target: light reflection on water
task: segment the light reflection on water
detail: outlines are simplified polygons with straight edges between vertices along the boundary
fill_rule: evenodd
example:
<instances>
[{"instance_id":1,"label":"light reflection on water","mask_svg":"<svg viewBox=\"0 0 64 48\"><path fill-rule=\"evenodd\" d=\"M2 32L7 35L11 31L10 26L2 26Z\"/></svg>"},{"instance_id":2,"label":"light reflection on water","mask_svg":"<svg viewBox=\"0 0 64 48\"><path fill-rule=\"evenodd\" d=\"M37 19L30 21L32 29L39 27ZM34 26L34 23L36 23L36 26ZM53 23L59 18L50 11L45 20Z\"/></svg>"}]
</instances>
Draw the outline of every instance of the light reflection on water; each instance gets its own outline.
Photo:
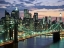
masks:
<instances>
[{"instance_id":1,"label":"light reflection on water","mask_svg":"<svg viewBox=\"0 0 64 48\"><path fill-rule=\"evenodd\" d=\"M54 42L51 46L50 44L50 48L64 48L64 37L61 37L61 40L59 42L55 43Z\"/></svg>"},{"instance_id":2,"label":"light reflection on water","mask_svg":"<svg viewBox=\"0 0 64 48\"><path fill-rule=\"evenodd\" d=\"M52 40L53 40L51 37L47 36L38 36L33 38L27 39L24 41L20 41L18 44L18 48L46 48L50 47L50 44L52 44Z\"/></svg>"},{"instance_id":3,"label":"light reflection on water","mask_svg":"<svg viewBox=\"0 0 64 48\"><path fill-rule=\"evenodd\" d=\"M51 36L47 36L41 35L43 36L39 36L32 38L27 39L23 41L19 41L18 44L18 48L64 48L64 37L61 37L61 40L59 42L55 43L53 43L53 37ZM0 48L2 48L1 46Z\"/></svg>"},{"instance_id":4,"label":"light reflection on water","mask_svg":"<svg viewBox=\"0 0 64 48\"><path fill-rule=\"evenodd\" d=\"M38 36L33 38L27 39L24 41L20 41L18 44L18 48L64 48L64 38L62 37L60 41L56 43L53 43L53 37L51 36L45 36L41 35L43 36Z\"/></svg>"}]
</instances>

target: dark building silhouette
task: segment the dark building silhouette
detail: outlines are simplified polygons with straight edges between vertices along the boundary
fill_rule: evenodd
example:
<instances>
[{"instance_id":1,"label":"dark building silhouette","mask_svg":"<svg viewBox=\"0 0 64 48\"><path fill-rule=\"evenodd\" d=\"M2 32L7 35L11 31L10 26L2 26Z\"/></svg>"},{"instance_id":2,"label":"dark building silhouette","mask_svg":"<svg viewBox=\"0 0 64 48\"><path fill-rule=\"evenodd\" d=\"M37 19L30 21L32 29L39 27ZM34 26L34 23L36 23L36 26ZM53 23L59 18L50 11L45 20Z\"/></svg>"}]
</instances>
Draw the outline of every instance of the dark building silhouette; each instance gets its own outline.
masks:
<instances>
[{"instance_id":1,"label":"dark building silhouette","mask_svg":"<svg viewBox=\"0 0 64 48\"><path fill-rule=\"evenodd\" d=\"M45 21L46 25L48 22L48 18L49 17L45 16Z\"/></svg>"},{"instance_id":2,"label":"dark building silhouette","mask_svg":"<svg viewBox=\"0 0 64 48\"><path fill-rule=\"evenodd\" d=\"M38 13L34 13L33 19L35 20L33 21L37 21L38 19Z\"/></svg>"},{"instance_id":3,"label":"dark building silhouette","mask_svg":"<svg viewBox=\"0 0 64 48\"><path fill-rule=\"evenodd\" d=\"M19 11L17 7L16 8L16 9L11 12L11 17L13 17L15 19L19 19Z\"/></svg>"},{"instance_id":4,"label":"dark building silhouette","mask_svg":"<svg viewBox=\"0 0 64 48\"><path fill-rule=\"evenodd\" d=\"M24 9L24 18L29 18L29 10L28 9Z\"/></svg>"},{"instance_id":5,"label":"dark building silhouette","mask_svg":"<svg viewBox=\"0 0 64 48\"><path fill-rule=\"evenodd\" d=\"M34 13L33 20L34 18L34 25L35 31L37 31L38 19L38 13Z\"/></svg>"}]
</instances>

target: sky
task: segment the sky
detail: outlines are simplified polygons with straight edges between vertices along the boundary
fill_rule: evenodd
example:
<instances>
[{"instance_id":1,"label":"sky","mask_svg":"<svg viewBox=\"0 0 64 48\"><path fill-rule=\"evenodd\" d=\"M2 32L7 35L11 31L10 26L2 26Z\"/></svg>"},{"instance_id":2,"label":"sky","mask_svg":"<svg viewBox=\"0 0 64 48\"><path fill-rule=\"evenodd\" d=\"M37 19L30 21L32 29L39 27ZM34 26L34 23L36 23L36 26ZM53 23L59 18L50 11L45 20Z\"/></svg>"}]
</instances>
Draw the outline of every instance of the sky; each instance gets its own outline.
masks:
<instances>
[{"instance_id":1,"label":"sky","mask_svg":"<svg viewBox=\"0 0 64 48\"><path fill-rule=\"evenodd\" d=\"M0 0L0 18L3 17L4 17L5 13L4 14L4 10L6 10L10 13L12 13L10 12L16 8L14 7L18 7L20 13L19 13L21 18L23 18L24 15L23 12L24 9L29 9L29 11L32 15L33 17L34 12L37 12L39 16L37 17L42 18L45 16L59 17L60 11L62 13L62 17L64 17L64 0Z\"/></svg>"}]
</instances>

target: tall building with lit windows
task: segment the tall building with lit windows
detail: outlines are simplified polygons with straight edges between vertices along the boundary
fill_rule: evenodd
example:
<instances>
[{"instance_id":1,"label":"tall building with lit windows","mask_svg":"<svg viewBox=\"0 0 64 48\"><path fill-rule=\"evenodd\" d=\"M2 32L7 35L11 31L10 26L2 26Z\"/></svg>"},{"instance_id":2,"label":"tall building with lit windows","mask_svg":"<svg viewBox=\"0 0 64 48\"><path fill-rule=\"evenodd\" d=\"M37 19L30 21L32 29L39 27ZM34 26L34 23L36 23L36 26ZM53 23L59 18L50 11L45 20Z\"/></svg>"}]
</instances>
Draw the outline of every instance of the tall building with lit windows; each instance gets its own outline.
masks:
<instances>
[{"instance_id":1,"label":"tall building with lit windows","mask_svg":"<svg viewBox=\"0 0 64 48\"><path fill-rule=\"evenodd\" d=\"M28 9L24 9L24 18L29 18L29 10Z\"/></svg>"},{"instance_id":2,"label":"tall building with lit windows","mask_svg":"<svg viewBox=\"0 0 64 48\"><path fill-rule=\"evenodd\" d=\"M19 10L16 6L15 13L16 17L14 18L19 19Z\"/></svg>"},{"instance_id":3,"label":"tall building with lit windows","mask_svg":"<svg viewBox=\"0 0 64 48\"><path fill-rule=\"evenodd\" d=\"M33 20L34 18L34 21L38 20L38 13L34 13Z\"/></svg>"},{"instance_id":4,"label":"tall building with lit windows","mask_svg":"<svg viewBox=\"0 0 64 48\"><path fill-rule=\"evenodd\" d=\"M33 19L34 21L34 28L35 30L33 31L37 31L38 21L38 13L34 13Z\"/></svg>"},{"instance_id":5,"label":"tall building with lit windows","mask_svg":"<svg viewBox=\"0 0 64 48\"><path fill-rule=\"evenodd\" d=\"M5 9L5 22L7 26L9 25L10 15Z\"/></svg>"},{"instance_id":6,"label":"tall building with lit windows","mask_svg":"<svg viewBox=\"0 0 64 48\"><path fill-rule=\"evenodd\" d=\"M9 20L10 15L5 9L5 16L6 20Z\"/></svg>"},{"instance_id":7,"label":"tall building with lit windows","mask_svg":"<svg viewBox=\"0 0 64 48\"><path fill-rule=\"evenodd\" d=\"M48 22L48 18L49 17L45 16L45 21L46 25Z\"/></svg>"},{"instance_id":8,"label":"tall building with lit windows","mask_svg":"<svg viewBox=\"0 0 64 48\"><path fill-rule=\"evenodd\" d=\"M11 17L13 17L15 19L19 19L19 10L16 6L16 9L11 12Z\"/></svg>"},{"instance_id":9,"label":"tall building with lit windows","mask_svg":"<svg viewBox=\"0 0 64 48\"><path fill-rule=\"evenodd\" d=\"M32 18L32 14L30 12L29 14L29 18Z\"/></svg>"},{"instance_id":10,"label":"tall building with lit windows","mask_svg":"<svg viewBox=\"0 0 64 48\"><path fill-rule=\"evenodd\" d=\"M50 15L48 18L48 24L51 24L51 21L52 19Z\"/></svg>"},{"instance_id":11,"label":"tall building with lit windows","mask_svg":"<svg viewBox=\"0 0 64 48\"><path fill-rule=\"evenodd\" d=\"M15 18L15 11L14 9L11 13L11 17Z\"/></svg>"}]
</instances>

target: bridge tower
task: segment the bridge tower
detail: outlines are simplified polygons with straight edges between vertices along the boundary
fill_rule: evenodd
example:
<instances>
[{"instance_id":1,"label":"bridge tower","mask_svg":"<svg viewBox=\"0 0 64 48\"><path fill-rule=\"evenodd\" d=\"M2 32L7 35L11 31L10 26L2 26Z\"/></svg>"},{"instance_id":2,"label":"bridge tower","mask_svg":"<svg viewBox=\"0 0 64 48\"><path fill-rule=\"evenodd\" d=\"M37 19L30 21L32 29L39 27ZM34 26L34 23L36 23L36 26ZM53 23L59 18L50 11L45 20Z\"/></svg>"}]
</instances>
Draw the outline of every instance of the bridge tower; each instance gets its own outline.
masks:
<instances>
[{"instance_id":1,"label":"bridge tower","mask_svg":"<svg viewBox=\"0 0 64 48\"><path fill-rule=\"evenodd\" d=\"M58 42L60 39L60 31L56 31L58 32L54 32L53 35L53 42Z\"/></svg>"},{"instance_id":2,"label":"bridge tower","mask_svg":"<svg viewBox=\"0 0 64 48\"><path fill-rule=\"evenodd\" d=\"M60 12L59 23L56 25L58 25L57 29L58 27L58 31L55 31L53 34L53 42L58 42L60 39L60 28L61 18L61 14ZM54 24L56 24L55 22Z\"/></svg>"}]
</instances>

